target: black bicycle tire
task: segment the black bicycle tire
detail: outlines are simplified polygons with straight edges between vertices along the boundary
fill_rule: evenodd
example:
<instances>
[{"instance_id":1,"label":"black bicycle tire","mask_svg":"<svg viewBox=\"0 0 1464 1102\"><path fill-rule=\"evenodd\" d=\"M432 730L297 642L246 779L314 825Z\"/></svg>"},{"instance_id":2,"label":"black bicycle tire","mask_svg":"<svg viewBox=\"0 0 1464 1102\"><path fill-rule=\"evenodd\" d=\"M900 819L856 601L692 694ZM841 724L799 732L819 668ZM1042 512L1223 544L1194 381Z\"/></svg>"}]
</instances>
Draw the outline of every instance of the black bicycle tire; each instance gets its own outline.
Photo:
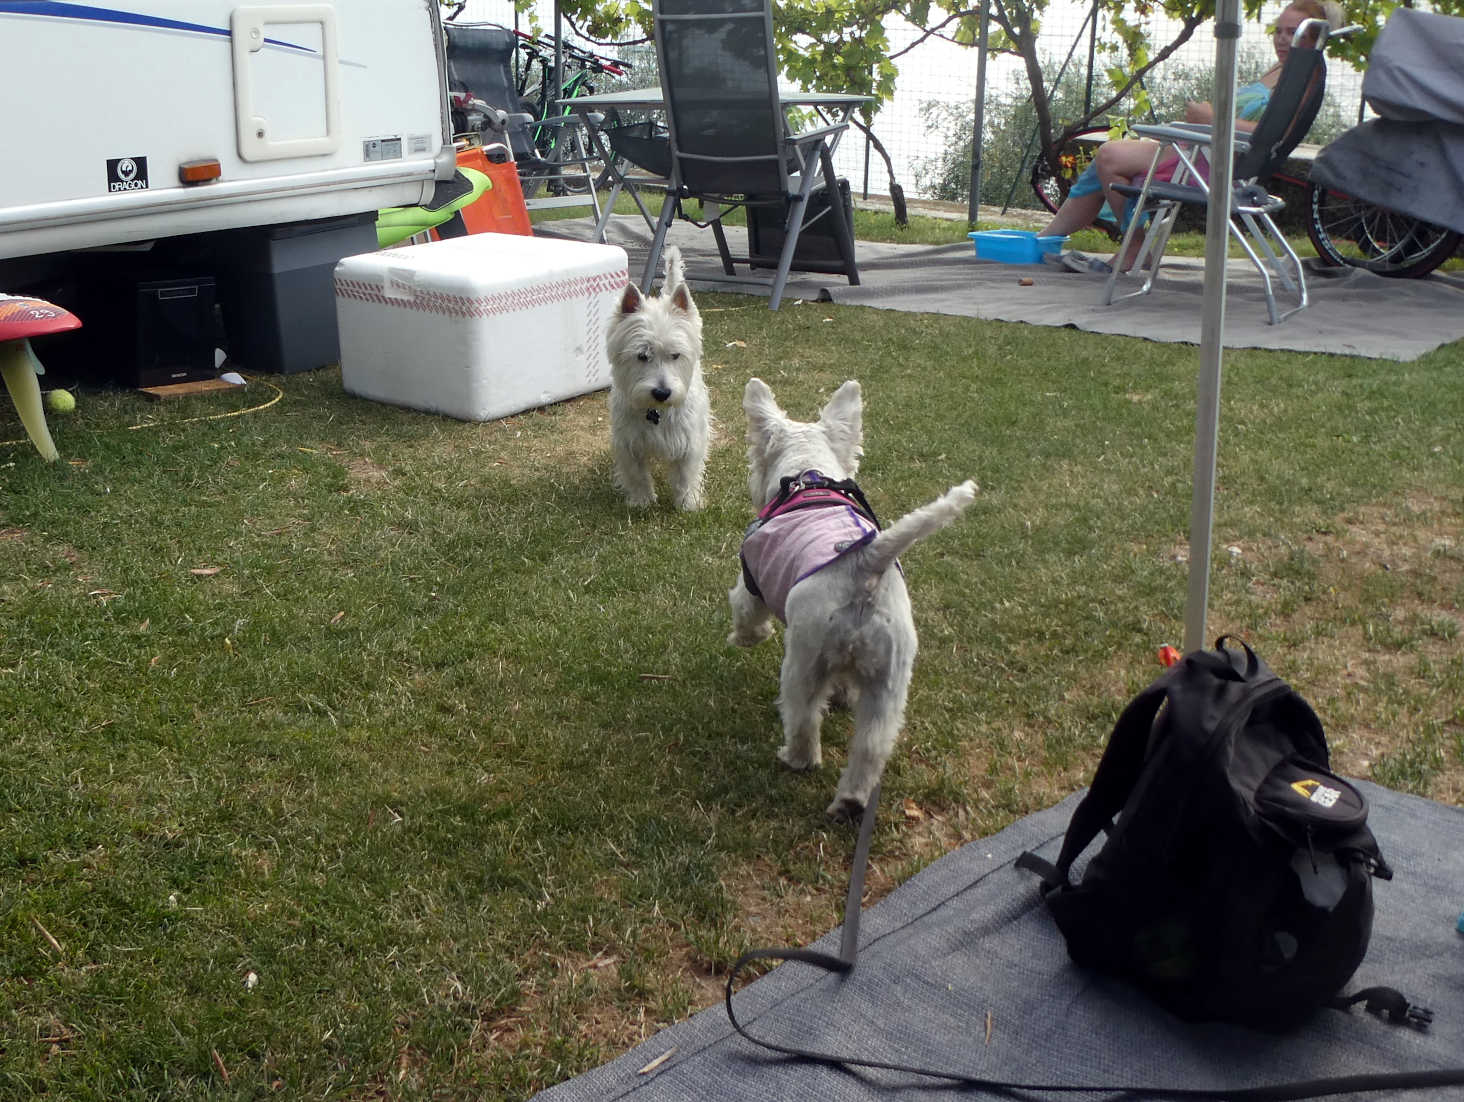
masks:
<instances>
[{"instance_id":1,"label":"black bicycle tire","mask_svg":"<svg viewBox=\"0 0 1464 1102\"><path fill-rule=\"evenodd\" d=\"M1358 267L1389 278L1419 278L1434 271L1458 250L1462 238L1458 232L1360 200L1312 180L1308 185L1307 204L1307 234L1319 256L1329 265ZM1384 221L1393 230L1406 229L1403 239L1405 244L1421 233L1428 236L1427 244L1409 251L1400 259L1395 257L1396 248L1385 242L1370 242L1377 254L1373 259L1345 254L1337 245L1329 226L1336 225L1323 210L1324 204L1337 202L1339 198L1356 206L1355 227L1372 237L1369 227Z\"/></svg>"}]
</instances>

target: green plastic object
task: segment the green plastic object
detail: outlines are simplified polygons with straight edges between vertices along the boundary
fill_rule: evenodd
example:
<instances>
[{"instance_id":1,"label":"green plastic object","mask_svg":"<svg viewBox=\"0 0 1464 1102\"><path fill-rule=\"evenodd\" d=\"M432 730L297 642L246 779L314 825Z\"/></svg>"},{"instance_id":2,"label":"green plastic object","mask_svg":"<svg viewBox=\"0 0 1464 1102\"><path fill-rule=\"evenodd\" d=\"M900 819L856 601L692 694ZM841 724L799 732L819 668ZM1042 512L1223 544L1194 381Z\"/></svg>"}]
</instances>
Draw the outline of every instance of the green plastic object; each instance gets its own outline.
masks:
<instances>
[{"instance_id":1,"label":"green plastic object","mask_svg":"<svg viewBox=\"0 0 1464 1102\"><path fill-rule=\"evenodd\" d=\"M452 201L439 208L431 209L421 206L387 208L380 211L376 223L379 248L385 248L446 222L460 210L472 204L494 185L487 175L475 169L459 166L458 171L472 183L472 188Z\"/></svg>"}]
</instances>

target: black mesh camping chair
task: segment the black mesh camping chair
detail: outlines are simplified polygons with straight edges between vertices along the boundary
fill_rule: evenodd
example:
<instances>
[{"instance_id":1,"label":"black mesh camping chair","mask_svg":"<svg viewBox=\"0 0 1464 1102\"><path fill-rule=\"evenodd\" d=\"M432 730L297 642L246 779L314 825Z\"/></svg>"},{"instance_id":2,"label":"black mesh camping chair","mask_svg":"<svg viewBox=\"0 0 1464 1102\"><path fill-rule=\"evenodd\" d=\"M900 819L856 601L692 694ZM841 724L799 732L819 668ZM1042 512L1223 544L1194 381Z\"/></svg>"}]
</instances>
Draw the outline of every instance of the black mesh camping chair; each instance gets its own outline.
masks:
<instances>
[{"instance_id":1,"label":"black mesh camping chair","mask_svg":"<svg viewBox=\"0 0 1464 1102\"><path fill-rule=\"evenodd\" d=\"M1277 324L1307 305L1307 291L1300 260L1271 217L1285 206L1282 199L1267 192L1265 182L1281 167L1310 128L1323 101L1325 89L1324 47L1328 25L1322 20L1306 20L1297 28L1293 45L1266 108L1251 133L1236 131L1229 232L1238 240L1263 278L1270 323ZM1135 208L1117 256L1126 257L1135 233L1145 234L1134 268L1148 267L1140 288L1116 295L1120 273L1116 264L1106 283L1104 304L1150 292L1176 219L1185 205L1207 207L1210 199L1207 166L1200 160L1209 154L1211 127L1177 123L1166 125L1133 127L1140 136L1158 140L1162 144L1142 185L1115 184L1114 190L1130 198ZM1155 169L1173 156L1179 156L1179 168L1172 181L1155 180ZM1273 276L1295 297L1295 304L1282 312L1277 306Z\"/></svg>"},{"instance_id":2,"label":"black mesh camping chair","mask_svg":"<svg viewBox=\"0 0 1464 1102\"><path fill-rule=\"evenodd\" d=\"M587 192L598 221L600 210L594 187L594 175L588 159L582 134L584 120L573 114L538 120L526 110L514 86L512 63L518 41L512 30L492 24L462 24L446 22L444 26L449 90L455 132L473 131L506 143L512 151L528 207L554 205L554 199L534 199L545 184L556 190ZM552 158L543 156L533 143L531 126L551 127L556 131ZM566 202L580 204L582 199L572 198Z\"/></svg>"},{"instance_id":3,"label":"black mesh camping chair","mask_svg":"<svg viewBox=\"0 0 1464 1102\"><path fill-rule=\"evenodd\" d=\"M734 258L753 267L774 268L770 308L778 309L790 270L810 262L799 257L798 238L814 217L830 219L836 246L834 259L821 258L803 270L833 271L858 284L852 228L832 165L832 144L848 125L845 121L790 134L780 99L770 0L654 0L653 9L656 44L669 131L669 184L652 245L642 286L651 286L668 229L685 201L696 198L707 205L725 276L735 278L734 262L721 221L727 210L746 207L750 231L757 220L776 228L777 253ZM829 199L815 216L809 216L810 198L820 174Z\"/></svg>"}]
</instances>

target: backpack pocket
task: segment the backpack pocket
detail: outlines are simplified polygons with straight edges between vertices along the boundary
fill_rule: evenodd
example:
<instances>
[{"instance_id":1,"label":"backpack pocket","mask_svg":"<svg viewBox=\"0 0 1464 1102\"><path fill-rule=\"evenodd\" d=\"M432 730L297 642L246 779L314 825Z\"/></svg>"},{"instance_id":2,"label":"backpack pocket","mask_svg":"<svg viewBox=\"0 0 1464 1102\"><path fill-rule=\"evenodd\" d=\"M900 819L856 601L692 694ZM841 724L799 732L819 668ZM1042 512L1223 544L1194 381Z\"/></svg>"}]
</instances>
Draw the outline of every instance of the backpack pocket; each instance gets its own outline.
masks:
<instances>
[{"instance_id":1,"label":"backpack pocket","mask_svg":"<svg viewBox=\"0 0 1464 1102\"><path fill-rule=\"evenodd\" d=\"M1250 920L1240 927L1247 932L1229 946L1227 971L1235 984L1224 1016L1275 1031L1292 1028L1341 990L1361 962L1369 944L1373 914L1371 877L1381 864L1377 844L1367 825L1368 807L1365 797L1347 780L1295 756L1279 762L1257 787L1254 809L1270 840L1265 847L1277 855L1264 863L1273 874L1255 886Z\"/></svg>"},{"instance_id":2,"label":"backpack pocket","mask_svg":"<svg viewBox=\"0 0 1464 1102\"><path fill-rule=\"evenodd\" d=\"M1254 798L1255 810L1261 821L1288 842L1301 848L1323 846L1330 848L1365 827L1368 811L1366 800L1352 784L1327 770L1295 757L1288 757L1273 767L1258 786Z\"/></svg>"}]
</instances>

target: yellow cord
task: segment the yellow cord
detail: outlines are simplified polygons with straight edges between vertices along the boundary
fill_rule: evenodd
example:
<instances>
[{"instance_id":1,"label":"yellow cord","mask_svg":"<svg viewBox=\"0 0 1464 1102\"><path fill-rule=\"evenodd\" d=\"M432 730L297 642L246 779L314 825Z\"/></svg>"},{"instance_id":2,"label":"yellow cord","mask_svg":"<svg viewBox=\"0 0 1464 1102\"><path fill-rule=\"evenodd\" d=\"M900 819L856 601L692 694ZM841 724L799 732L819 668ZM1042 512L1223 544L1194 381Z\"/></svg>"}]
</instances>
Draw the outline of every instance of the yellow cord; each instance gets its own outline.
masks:
<instances>
[{"instance_id":1,"label":"yellow cord","mask_svg":"<svg viewBox=\"0 0 1464 1102\"><path fill-rule=\"evenodd\" d=\"M239 410L182 419L174 421L162 421L143 423L127 426L128 431L134 431L138 429L216 420L260 411L274 405L283 398L283 390L271 383L266 382L262 383L275 391L274 397L259 405Z\"/></svg>"},{"instance_id":2,"label":"yellow cord","mask_svg":"<svg viewBox=\"0 0 1464 1102\"><path fill-rule=\"evenodd\" d=\"M248 382L258 382L274 391L274 396L261 404L243 409L170 421L153 421L125 426L126 431L135 431L141 429L208 421L239 416L264 410L280 401L283 396L283 390L274 384L260 380L249 379ZM21 445L28 445L32 442L27 438L0 441L0 447L9 447Z\"/></svg>"}]
</instances>

